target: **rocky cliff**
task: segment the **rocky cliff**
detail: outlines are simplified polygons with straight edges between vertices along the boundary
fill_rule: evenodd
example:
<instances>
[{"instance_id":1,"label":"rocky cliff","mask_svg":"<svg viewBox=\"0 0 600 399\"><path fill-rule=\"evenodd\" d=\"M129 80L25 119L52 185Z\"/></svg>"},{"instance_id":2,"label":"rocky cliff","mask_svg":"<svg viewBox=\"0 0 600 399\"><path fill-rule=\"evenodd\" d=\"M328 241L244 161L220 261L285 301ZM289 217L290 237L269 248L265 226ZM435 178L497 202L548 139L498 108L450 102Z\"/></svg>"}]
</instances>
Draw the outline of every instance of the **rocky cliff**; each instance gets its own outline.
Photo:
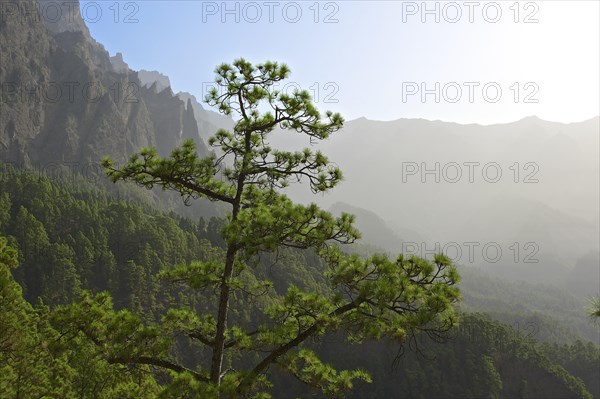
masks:
<instances>
[{"instance_id":1,"label":"rocky cliff","mask_svg":"<svg viewBox=\"0 0 600 399\"><path fill-rule=\"evenodd\" d=\"M192 107L197 123L199 134L206 143L208 138L214 134L219 128L223 128L229 130L233 129L234 123L230 117L205 109L197 98L192 94L188 92L179 92L175 95ZM159 93L167 88L171 89L171 85L169 77L157 71L139 70L138 75L141 82L145 87L152 88ZM115 59L115 63L119 62Z\"/></svg>"},{"instance_id":2,"label":"rocky cliff","mask_svg":"<svg viewBox=\"0 0 600 399\"><path fill-rule=\"evenodd\" d=\"M124 161L134 152L145 146L157 147L160 154L166 154L185 138L195 139L201 154L207 153L207 148L200 136L198 126L204 123L196 120L192 107L186 108L186 104L168 88L161 91L143 85L137 72L130 70L120 56L111 58L103 46L92 38L76 7L70 2L53 4L64 4L60 17L42 11L46 1L11 1L2 3L3 11L0 16L0 160L27 167L42 166L53 163L84 166L100 161L106 154L118 161Z\"/></svg>"}]
</instances>

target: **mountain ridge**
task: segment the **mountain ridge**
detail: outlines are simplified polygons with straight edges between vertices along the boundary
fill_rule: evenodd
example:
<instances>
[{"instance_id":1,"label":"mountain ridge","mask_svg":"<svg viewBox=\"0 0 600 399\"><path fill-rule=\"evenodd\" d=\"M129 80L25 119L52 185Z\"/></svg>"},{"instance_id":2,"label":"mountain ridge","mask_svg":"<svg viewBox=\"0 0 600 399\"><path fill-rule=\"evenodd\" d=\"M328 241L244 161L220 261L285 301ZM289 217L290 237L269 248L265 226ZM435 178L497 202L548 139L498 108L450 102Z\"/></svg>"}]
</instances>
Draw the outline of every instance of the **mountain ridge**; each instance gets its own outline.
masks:
<instances>
[{"instance_id":1,"label":"mountain ridge","mask_svg":"<svg viewBox=\"0 0 600 399\"><path fill-rule=\"evenodd\" d=\"M520 122L527 121L539 122L555 124L568 125L600 121L600 114L589 118L581 120L568 122L554 121L543 119L535 115L526 116L516 120L507 122L498 122L483 124L484 123L472 122L467 123L434 119L430 119L415 117L403 117L387 120L371 119L364 116L351 119L345 122L348 124L351 123L362 122L360 121L372 122L391 123L403 121L419 121L450 124L465 126L479 126L483 127L499 125L508 125Z\"/></svg>"}]
</instances>

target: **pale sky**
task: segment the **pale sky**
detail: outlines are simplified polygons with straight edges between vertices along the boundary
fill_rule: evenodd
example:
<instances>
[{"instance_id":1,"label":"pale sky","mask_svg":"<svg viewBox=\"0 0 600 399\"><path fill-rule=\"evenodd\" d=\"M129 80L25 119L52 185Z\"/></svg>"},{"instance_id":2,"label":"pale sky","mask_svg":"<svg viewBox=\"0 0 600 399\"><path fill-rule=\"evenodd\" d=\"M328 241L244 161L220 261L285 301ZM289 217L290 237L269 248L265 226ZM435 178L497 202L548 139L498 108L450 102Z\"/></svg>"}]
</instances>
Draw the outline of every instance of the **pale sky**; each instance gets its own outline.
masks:
<instances>
[{"instance_id":1,"label":"pale sky","mask_svg":"<svg viewBox=\"0 0 600 399\"><path fill-rule=\"evenodd\" d=\"M188 91L201 99L217 64L243 57L253 62L270 60L288 63L292 70L289 88L299 85L317 95L318 109L339 111L349 120L363 116L372 119L423 118L457 122L486 124L513 121L533 114L551 121L574 122L592 118L600 113L599 53L600 49L600 1L472 1L443 2L365 1L316 2L312 1L205 2L201 1L93 1L83 0L82 13L93 35L113 55L120 51L132 69L158 70L170 77L174 91Z\"/></svg>"}]
</instances>

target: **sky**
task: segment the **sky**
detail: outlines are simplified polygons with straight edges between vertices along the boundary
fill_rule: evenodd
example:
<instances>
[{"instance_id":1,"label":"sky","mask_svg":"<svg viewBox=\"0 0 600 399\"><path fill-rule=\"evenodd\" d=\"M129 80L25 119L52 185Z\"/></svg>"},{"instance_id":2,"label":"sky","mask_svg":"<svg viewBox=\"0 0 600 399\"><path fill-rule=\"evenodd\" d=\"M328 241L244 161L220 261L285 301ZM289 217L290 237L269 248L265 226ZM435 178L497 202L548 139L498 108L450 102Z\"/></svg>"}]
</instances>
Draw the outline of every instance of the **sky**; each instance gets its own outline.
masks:
<instances>
[{"instance_id":1,"label":"sky","mask_svg":"<svg viewBox=\"0 0 600 399\"><path fill-rule=\"evenodd\" d=\"M462 123L504 123L535 115L543 119L568 123L589 119L599 114L600 104L600 1L458 1L454 2L368 1L159 1L97 1L81 0L81 11L93 37L105 46L111 55L121 52L132 70L155 70L169 76L174 92L187 91L202 99L214 78L214 67L241 57L255 63L271 60L286 63L293 71L283 90L308 89L319 109L340 112L348 120L363 117L375 120L393 120L401 118L421 118Z\"/></svg>"}]
</instances>

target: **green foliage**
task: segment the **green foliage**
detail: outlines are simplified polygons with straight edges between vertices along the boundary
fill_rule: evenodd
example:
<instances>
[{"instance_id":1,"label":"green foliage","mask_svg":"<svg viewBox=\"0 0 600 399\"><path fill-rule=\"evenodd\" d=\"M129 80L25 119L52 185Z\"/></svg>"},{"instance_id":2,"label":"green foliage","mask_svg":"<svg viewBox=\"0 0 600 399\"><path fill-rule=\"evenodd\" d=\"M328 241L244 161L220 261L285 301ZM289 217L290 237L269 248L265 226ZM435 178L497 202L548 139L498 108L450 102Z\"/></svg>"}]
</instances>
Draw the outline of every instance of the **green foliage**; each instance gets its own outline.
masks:
<instances>
[{"instance_id":1,"label":"green foliage","mask_svg":"<svg viewBox=\"0 0 600 399\"><path fill-rule=\"evenodd\" d=\"M41 305L34 308L22 298L21 287L12 279L11 270L17 266L17 251L8 245L6 238L0 236L0 307L2 314L0 321L0 388L3 398L32 398L36 397L53 398L100 398L105 399L152 397L157 391L157 384L148 374L129 370L122 366L110 364L97 356L97 346L81 337L70 337L66 346L63 340L64 336L52 327L49 320L50 314L48 307Z\"/></svg>"},{"instance_id":2,"label":"green foliage","mask_svg":"<svg viewBox=\"0 0 600 399\"><path fill-rule=\"evenodd\" d=\"M276 128L303 134L312 141L325 139L342 127L343 117L328 111L323 118L313 105L308 91L296 91L290 95L274 88L290 74L287 66L269 62L255 66L240 58L231 65L223 64L216 68L216 83L225 89L222 95L215 88L205 100L224 114L238 118L233 131L219 130L208 142L218 151L200 160L191 139L171 152L170 157L163 158L153 149L145 149L132 157L126 165L117 168L108 157L103 163L112 181L130 181L149 189L157 185L178 192L186 203L199 197L229 205L229 212L220 232L224 252L223 256L165 271L161 276L186 287L207 299L208 305L197 315L188 309L171 309L154 330L157 334L146 347L157 345L153 364L195 378L190 390L206 389L204 381L221 397L240 397L263 392L261 388L269 385L264 375L270 366L279 364L299 379L319 388L328 395L338 395L351 388L353 379L369 380L363 371L336 371L320 362L314 353L301 348L308 339L340 330L350 331L349 340L390 337L400 342L421 329L434 334L450 329L456 322L452 306L459 298L457 271L447 258L438 255L433 261L400 257L394 262L380 255L365 259L345 254L335 245L353 242L361 236L353 226L354 217L344 213L337 218L313 205L297 205L278 190L293 182L305 181L315 193L329 191L341 181L342 173L320 152L308 148L294 152L278 150L269 146L269 136ZM287 248L310 249L324 263L325 285L322 290L310 292L292 285L277 293L270 281L247 271L250 266L260 264L260 256ZM162 361L168 354L177 334L185 335L197 347L196 370L183 369L176 361L172 367ZM117 357L127 364L151 361L143 355ZM171 345L157 344L159 336L169 335L173 340ZM93 334L94 339L110 339L100 330ZM174 381L190 381L176 376ZM103 346L114 347L114 342Z\"/></svg>"},{"instance_id":3,"label":"green foliage","mask_svg":"<svg viewBox=\"0 0 600 399\"><path fill-rule=\"evenodd\" d=\"M600 296L595 296L590 300L590 304L588 310L588 312L589 316L597 322L598 319L600 319Z\"/></svg>"},{"instance_id":4,"label":"green foliage","mask_svg":"<svg viewBox=\"0 0 600 399\"><path fill-rule=\"evenodd\" d=\"M327 364L323 363L314 352L306 349L303 349L295 353L288 355L282 362L283 366L299 380L309 385L319 388L325 395L332 396L342 396L342 393L353 388L353 380L358 379L371 383L372 381L369 374L365 371L361 370L337 372L334 368Z\"/></svg>"},{"instance_id":5,"label":"green foliage","mask_svg":"<svg viewBox=\"0 0 600 399\"><path fill-rule=\"evenodd\" d=\"M553 362L563 367L572 375L581 379L586 385L589 391L593 394L594 398L600 398L600 381L598 378L598 370L600 370L600 348L590 342L585 343L581 341L577 341L571 345L551 343L545 343L539 347L545 355Z\"/></svg>"}]
</instances>

